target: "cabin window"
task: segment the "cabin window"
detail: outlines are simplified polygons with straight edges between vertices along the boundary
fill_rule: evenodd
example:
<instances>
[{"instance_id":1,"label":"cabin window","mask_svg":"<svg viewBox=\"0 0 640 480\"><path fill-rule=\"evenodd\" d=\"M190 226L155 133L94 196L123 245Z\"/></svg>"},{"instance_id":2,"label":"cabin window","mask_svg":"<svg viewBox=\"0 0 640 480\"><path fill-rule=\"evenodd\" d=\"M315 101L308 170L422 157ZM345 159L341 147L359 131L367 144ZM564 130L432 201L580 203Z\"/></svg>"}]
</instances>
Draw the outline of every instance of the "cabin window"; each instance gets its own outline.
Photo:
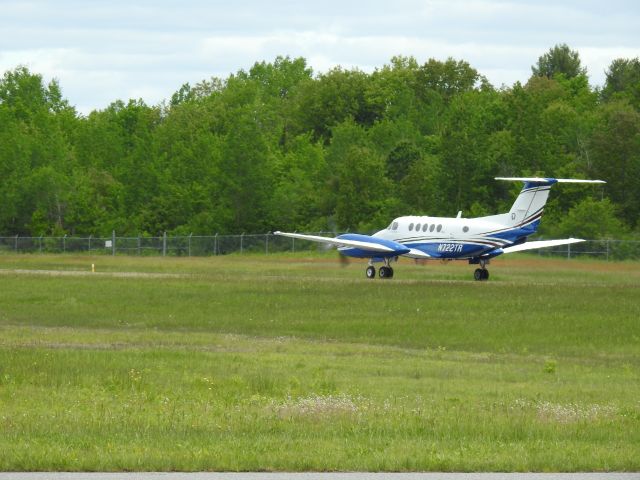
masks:
<instances>
[{"instance_id":1,"label":"cabin window","mask_svg":"<svg viewBox=\"0 0 640 480\"><path fill-rule=\"evenodd\" d=\"M467 233L469 231L469 227L468 226L464 226L462 230L463 230L464 233Z\"/></svg>"},{"instance_id":2,"label":"cabin window","mask_svg":"<svg viewBox=\"0 0 640 480\"><path fill-rule=\"evenodd\" d=\"M430 228L430 232L433 232L435 228L435 224L431 224Z\"/></svg>"},{"instance_id":3,"label":"cabin window","mask_svg":"<svg viewBox=\"0 0 640 480\"><path fill-rule=\"evenodd\" d=\"M438 225L437 230L439 233L442 229L442 225Z\"/></svg>"},{"instance_id":4,"label":"cabin window","mask_svg":"<svg viewBox=\"0 0 640 480\"><path fill-rule=\"evenodd\" d=\"M420 230L421 224L419 223L417 223L415 227L415 230L418 231Z\"/></svg>"},{"instance_id":5,"label":"cabin window","mask_svg":"<svg viewBox=\"0 0 640 480\"><path fill-rule=\"evenodd\" d=\"M428 224L425 223L422 228L423 233L424 232L427 232L428 228Z\"/></svg>"},{"instance_id":6,"label":"cabin window","mask_svg":"<svg viewBox=\"0 0 640 480\"><path fill-rule=\"evenodd\" d=\"M398 222L396 222L394 221L392 225L392 230L397 230L398 226Z\"/></svg>"},{"instance_id":7,"label":"cabin window","mask_svg":"<svg viewBox=\"0 0 640 480\"><path fill-rule=\"evenodd\" d=\"M414 226L413 222L412 224L411 222L409 226L409 231L412 231Z\"/></svg>"}]
</instances>

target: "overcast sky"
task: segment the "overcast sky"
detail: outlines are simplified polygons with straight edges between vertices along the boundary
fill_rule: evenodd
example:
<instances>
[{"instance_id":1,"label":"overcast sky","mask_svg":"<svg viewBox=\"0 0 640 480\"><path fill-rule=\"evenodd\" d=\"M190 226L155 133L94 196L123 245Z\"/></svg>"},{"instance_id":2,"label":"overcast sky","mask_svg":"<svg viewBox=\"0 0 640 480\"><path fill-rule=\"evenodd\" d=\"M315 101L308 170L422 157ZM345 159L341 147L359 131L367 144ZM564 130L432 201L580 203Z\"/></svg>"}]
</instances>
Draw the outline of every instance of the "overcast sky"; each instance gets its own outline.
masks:
<instances>
[{"instance_id":1,"label":"overcast sky","mask_svg":"<svg viewBox=\"0 0 640 480\"><path fill-rule=\"evenodd\" d=\"M82 113L104 108L117 99L141 98L151 105L168 98L185 82L193 84L212 76L225 77L258 61L272 61L277 55L304 56L316 74L335 66L356 67L369 72L384 65L395 55L415 56L420 64L431 58L443 60L450 56L467 61L497 87L527 80L537 59L555 44L564 43L578 51L593 85L603 85L606 69L615 58L632 58L640 56L640 4L637 0L513 1L479 0L326 0L310 2L289 0L206 1L120 0L99 1L79 0L40 1L0 0L0 72L24 65L48 79L57 78L67 99Z\"/></svg>"}]
</instances>

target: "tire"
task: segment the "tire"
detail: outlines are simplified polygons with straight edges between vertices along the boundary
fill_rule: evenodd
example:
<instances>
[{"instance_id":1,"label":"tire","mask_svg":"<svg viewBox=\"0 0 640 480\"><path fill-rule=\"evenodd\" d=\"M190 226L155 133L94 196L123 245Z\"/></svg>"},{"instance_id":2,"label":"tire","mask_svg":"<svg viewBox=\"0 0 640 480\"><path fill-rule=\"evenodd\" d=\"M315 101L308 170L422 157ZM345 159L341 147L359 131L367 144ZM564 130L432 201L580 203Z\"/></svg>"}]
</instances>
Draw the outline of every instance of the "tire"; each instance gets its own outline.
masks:
<instances>
[{"instance_id":1,"label":"tire","mask_svg":"<svg viewBox=\"0 0 640 480\"><path fill-rule=\"evenodd\" d=\"M389 267L384 266L379 268L379 274L380 278L391 278L392 274Z\"/></svg>"},{"instance_id":2,"label":"tire","mask_svg":"<svg viewBox=\"0 0 640 480\"><path fill-rule=\"evenodd\" d=\"M482 280L484 280L485 281L489 279L489 271L485 269L483 271L483 276Z\"/></svg>"},{"instance_id":3,"label":"tire","mask_svg":"<svg viewBox=\"0 0 640 480\"><path fill-rule=\"evenodd\" d=\"M479 268L474 271L474 278L476 281L480 281L483 280L483 270Z\"/></svg>"},{"instance_id":4,"label":"tire","mask_svg":"<svg viewBox=\"0 0 640 480\"><path fill-rule=\"evenodd\" d=\"M370 279L376 278L375 277L376 273L375 268L376 267L369 265L366 269L366 277Z\"/></svg>"}]
</instances>

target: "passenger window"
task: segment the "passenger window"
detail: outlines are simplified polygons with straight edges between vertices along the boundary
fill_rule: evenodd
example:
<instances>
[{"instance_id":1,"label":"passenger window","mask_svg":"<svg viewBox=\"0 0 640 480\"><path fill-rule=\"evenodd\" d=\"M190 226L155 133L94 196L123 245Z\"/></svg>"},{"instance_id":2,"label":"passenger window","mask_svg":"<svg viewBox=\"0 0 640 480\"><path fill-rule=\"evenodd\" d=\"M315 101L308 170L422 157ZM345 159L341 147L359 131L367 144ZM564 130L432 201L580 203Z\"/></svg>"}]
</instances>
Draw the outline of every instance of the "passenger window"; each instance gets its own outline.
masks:
<instances>
[{"instance_id":1,"label":"passenger window","mask_svg":"<svg viewBox=\"0 0 640 480\"><path fill-rule=\"evenodd\" d=\"M469 227L468 226L464 226L462 230L463 230L464 233L467 233L469 231Z\"/></svg>"},{"instance_id":2,"label":"passenger window","mask_svg":"<svg viewBox=\"0 0 640 480\"><path fill-rule=\"evenodd\" d=\"M435 224L431 224L430 228L430 232L433 232L435 227Z\"/></svg>"},{"instance_id":3,"label":"passenger window","mask_svg":"<svg viewBox=\"0 0 640 480\"><path fill-rule=\"evenodd\" d=\"M412 224L411 222L409 226L409 231L412 231L414 226L413 222Z\"/></svg>"},{"instance_id":4,"label":"passenger window","mask_svg":"<svg viewBox=\"0 0 640 480\"><path fill-rule=\"evenodd\" d=\"M392 230L397 230L398 226L398 223L397 222L393 222L392 226Z\"/></svg>"},{"instance_id":5,"label":"passenger window","mask_svg":"<svg viewBox=\"0 0 640 480\"><path fill-rule=\"evenodd\" d=\"M415 230L418 231L420 230L421 224L419 223L417 223L415 227Z\"/></svg>"},{"instance_id":6,"label":"passenger window","mask_svg":"<svg viewBox=\"0 0 640 480\"><path fill-rule=\"evenodd\" d=\"M422 231L425 232L428 230L428 224L425 223L422 228Z\"/></svg>"},{"instance_id":7,"label":"passenger window","mask_svg":"<svg viewBox=\"0 0 640 480\"><path fill-rule=\"evenodd\" d=\"M442 229L442 225L438 225L437 230L439 233Z\"/></svg>"}]
</instances>

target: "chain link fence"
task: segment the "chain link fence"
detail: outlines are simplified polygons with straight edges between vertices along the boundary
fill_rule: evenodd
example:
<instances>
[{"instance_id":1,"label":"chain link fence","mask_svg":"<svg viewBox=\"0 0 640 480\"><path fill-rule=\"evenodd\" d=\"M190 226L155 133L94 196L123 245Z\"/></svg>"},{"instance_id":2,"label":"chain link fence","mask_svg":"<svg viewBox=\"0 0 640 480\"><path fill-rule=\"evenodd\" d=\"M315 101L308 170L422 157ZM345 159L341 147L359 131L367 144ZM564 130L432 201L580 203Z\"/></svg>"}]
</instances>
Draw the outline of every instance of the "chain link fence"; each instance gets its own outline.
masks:
<instances>
[{"instance_id":1,"label":"chain link fence","mask_svg":"<svg viewBox=\"0 0 640 480\"><path fill-rule=\"evenodd\" d=\"M20 236L8 236L0 237L0 252L25 253L85 253L111 255L168 256L211 256L235 253L271 253L319 250L325 247L314 242L278 236L271 233L263 234L222 235L202 236L191 235L185 236L171 236L167 235L152 237L147 236L125 237L118 236L114 233L111 237L73 237L69 236L57 237L42 236L38 237ZM313 235L335 236L334 232L313 232Z\"/></svg>"},{"instance_id":2,"label":"chain link fence","mask_svg":"<svg viewBox=\"0 0 640 480\"><path fill-rule=\"evenodd\" d=\"M250 253L269 253L323 250L326 246L312 242L275 235L271 233L257 234L198 236L194 235L182 236L170 236L166 235L154 237L141 236L135 237L121 237L114 234L109 237L68 237L44 237L10 236L0 237L0 252L25 253L84 253L112 255L163 256L207 256ZM571 258L587 257L607 260L640 260L640 241L628 240L588 240L581 243L536 250L538 255ZM335 236L335 232L312 232L313 235Z\"/></svg>"}]
</instances>

